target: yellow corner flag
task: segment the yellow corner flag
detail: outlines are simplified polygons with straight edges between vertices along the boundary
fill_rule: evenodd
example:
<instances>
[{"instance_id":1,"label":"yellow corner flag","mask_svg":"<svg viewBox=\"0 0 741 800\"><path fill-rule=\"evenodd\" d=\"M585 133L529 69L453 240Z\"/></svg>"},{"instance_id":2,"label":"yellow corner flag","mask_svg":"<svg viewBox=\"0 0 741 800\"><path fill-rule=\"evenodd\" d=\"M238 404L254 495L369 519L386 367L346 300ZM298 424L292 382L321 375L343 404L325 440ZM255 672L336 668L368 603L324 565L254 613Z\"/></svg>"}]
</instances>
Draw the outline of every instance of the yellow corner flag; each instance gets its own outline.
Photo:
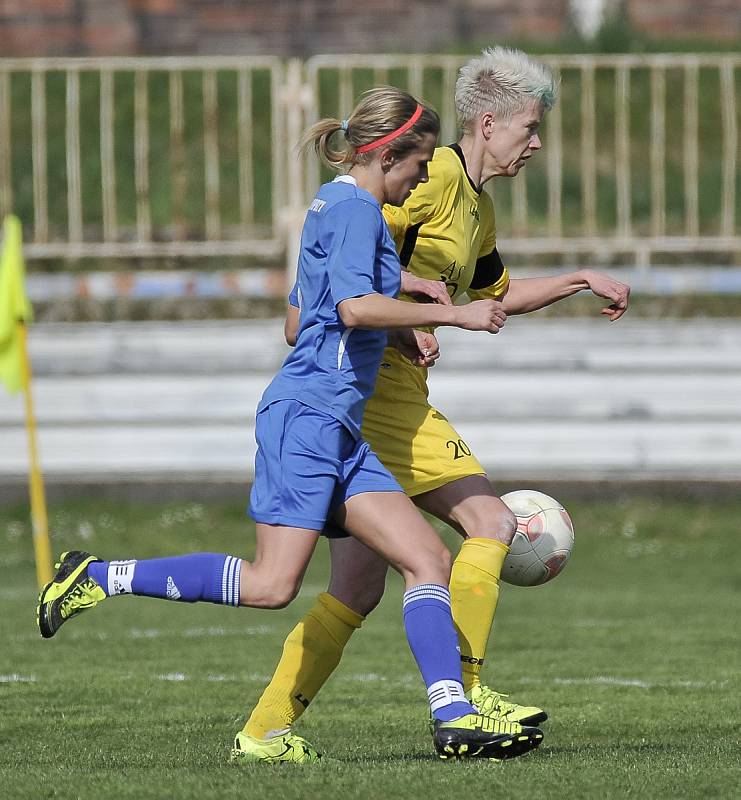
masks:
<instances>
[{"instance_id":1,"label":"yellow corner flag","mask_svg":"<svg viewBox=\"0 0 741 800\"><path fill-rule=\"evenodd\" d=\"M51 552L43 478L40 470L36 440L36 429L31 390L31 371L26 342L26 323L32 321L32 308L25 292L25 268L22 250L22 237L21 224L16 216L5 217L2 250L0 257L0 378L9 392L16 392L22 388L24 393L29 451L29 482L37 579L40 588L52 579Z\"/></svg>"},{"instance_id":2,"label":"yellow corner flag","mask_svg":"<svg viewBox=\"0 0 741 800\"><path fill-rule=\"evenodd\" d=\"M23 346L18 324L32 321L33 313L25 291L25 268L22 250L21 222L14 216L6 216L4 223L4 230L2 252L0 259L0 378L9 392L14 393L20 390L23 384Z\"/></svg>"}]
</instances>

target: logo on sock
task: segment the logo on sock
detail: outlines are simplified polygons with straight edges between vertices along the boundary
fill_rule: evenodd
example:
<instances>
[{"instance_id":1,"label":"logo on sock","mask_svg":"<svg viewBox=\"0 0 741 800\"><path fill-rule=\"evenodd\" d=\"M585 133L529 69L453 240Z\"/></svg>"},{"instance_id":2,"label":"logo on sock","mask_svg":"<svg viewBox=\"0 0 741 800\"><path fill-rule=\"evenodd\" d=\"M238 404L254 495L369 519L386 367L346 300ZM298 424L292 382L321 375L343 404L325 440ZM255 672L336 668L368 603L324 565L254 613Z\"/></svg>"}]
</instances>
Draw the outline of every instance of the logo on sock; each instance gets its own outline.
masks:
<instances>
[{"instance_id":1,"label":"logo on sock","mask_svg":"<svg viewBox=\"0 0 741 800\"><path fill-rule=\"evenodd\" d=\"M484 665L484 659L465 655L461 655L461 660L462 662L474 665Z\"/></svg>"},{"instance_id":2,"label":"logo on sock","mask_svg":"<svg viewBox=\"0 0 741 800\"><path fill-rule=\"evenodd\" d=\"M132 582L134 575L136 564L136 560L129 560L127 561L110 561L108 571L108 595L111 596L126 593L132 593Z\"/></svg>"},{"instance_id":3,"label":"logo on sock","mask_svg":"<svg viewBox=\"0 0 741 800\"><path fill-rule=\"evenodd\" d=\"M166 595L168 599L175 600L179 599L182 596L178 588L174 582L172 577L168 576L167 580Z\"/></svg>"}]
</instances>

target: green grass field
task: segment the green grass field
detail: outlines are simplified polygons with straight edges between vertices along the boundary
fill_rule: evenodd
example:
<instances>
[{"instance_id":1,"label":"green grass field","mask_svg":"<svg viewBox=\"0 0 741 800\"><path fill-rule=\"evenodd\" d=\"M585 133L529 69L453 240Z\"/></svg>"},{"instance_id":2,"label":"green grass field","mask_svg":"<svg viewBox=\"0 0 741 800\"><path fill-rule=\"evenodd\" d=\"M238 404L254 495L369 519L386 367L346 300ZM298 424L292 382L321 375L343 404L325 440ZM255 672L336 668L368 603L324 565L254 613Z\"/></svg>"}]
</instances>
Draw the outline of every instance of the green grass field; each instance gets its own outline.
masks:
<instances>
[{"instance_id":1,"label":"green grass field","mask_svg":"<svg viewBox=\"0 0 741 800\"><path fill-rule=\"evenodd\" d=\"M399 578L391 576L385 601L350 644L343 664L300 723L300 731L326 753L319 766L238 767L227 761L231 741L277 660L282 639L326 583L325 544L320 545L298 600L281 612L189 605L127 597L114 599L65 627L53 641L41 641L34 624L35 588L29 528L23 507L0 509L0 774L5 798L306 798L530 797L551 798L727 798L739 796L741 769L739 752L741 575L738 538L741 500L673 501L628 498L605 504L564 499L576 523L577 547L567 571L548 587L504 590L488 657L487 679L515 699L544 706L550 714L543 746L530 756L508 763L445 763L434 758L427 730L425 692L402 634ZM203 549L249 555L254 542L240 503L139 506L92 500L56 505L51 512L54 552L81 546L106 557L152 556Z\"/></svg>"}]
</instances>

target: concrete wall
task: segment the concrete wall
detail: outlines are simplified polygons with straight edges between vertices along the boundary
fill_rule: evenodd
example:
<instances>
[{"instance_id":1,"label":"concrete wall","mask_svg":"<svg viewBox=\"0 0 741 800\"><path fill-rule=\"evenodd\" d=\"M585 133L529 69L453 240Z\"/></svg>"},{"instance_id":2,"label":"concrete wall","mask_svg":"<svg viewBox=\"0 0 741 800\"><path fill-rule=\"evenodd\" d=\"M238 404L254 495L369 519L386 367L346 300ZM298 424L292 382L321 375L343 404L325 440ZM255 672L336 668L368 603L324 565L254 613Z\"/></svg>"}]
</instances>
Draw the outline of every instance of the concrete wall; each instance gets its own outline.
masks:
<instances>
[{"instance_id":1,"label":"concrete wall","mask_svg":"<svg viewBox=\"0 0 741 800\"><path fill-rule=\"evenodd\" d=\"M738 320L623 320L613 325L602 319L546 319L514 317L498 336L440 329L442 357L430 375L431 400L449 418L496 482L711 481L739 485L741 466L741 325ZM243 322L74 324L31 326L30 335L41 461L49 486L175 483L179 485L243 484L251 479L254 455L254 412L258 399L287 352L280 320ZM0 391L0 503L13 489L18 497L24 495L27 455L22 399Z\"/></svg>"},{"instance_id":2,"label":"concrete wall","mask_svg":"<svg viewBox=\"0 0 741 800\"><path fill-rule=\"evenodd\" d=\"M655 38L700 38L706 40L718 39L738 42L741 37L741 3L737 0L704 0L700 3L695 0L627 0L627 10L631 21L635 29Z\"/></svg>"}]
</instances>

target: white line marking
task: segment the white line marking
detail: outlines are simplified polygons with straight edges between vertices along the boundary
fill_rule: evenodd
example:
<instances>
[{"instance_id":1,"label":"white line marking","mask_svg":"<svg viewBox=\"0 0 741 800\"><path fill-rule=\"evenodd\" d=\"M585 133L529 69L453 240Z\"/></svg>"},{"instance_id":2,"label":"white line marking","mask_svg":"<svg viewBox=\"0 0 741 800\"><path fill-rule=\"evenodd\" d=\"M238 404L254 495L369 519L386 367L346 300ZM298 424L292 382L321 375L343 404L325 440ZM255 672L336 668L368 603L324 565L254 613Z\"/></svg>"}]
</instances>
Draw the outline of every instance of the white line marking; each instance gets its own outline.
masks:
<instances>
[{"instance_id":1,"label":"white line marking","mask_svg":"<svg viewBox=\"0 0 741 800\"><path fill-rule=\"evenodd\" d=\"M163 681L180 682L195 680L205 680L211 682L239 682L256 681L262 683L267 682L271 676L267 674L259 673L249 673L245 675L225 675L211 674L204 676L200 675L192 676L185 673L176 672L156 675L155 679Z\"/></svg>"},{"instance_id":2,"label":"white line marking","mask_svg":"<svg viewBox=\"0 0 741 800\"><path fill-rule=\"evenodd\" d=\"M582 678L570 678L558 677L550 679L541 679L525 677L521 677L517 682L521 684L587 685L603 685L623 687L632 687L645 689L660 688L696 688L701 689L725 687L728 681L708 681L710 682L683 680L649 681L641 679L622 678L613 676L594 676Z\"/></svg>"},{"instance_id":3,"label":"white line marking","mask_svg":"<svg viewBox=\"0 0 741 800\"><path fill-rule=\"evenodd\" d=\"M574 620L571 624L576 628L598 629L617 628L626 626L631 623L627 621L615 620L606 620L584 619L582 620Z\"/></svg>"},{"instance_id":4,"label":"white line marking","mask_svg":"<svg viewBox=\"0 0 741 800\"><path fill-rule=\"evenodd\" d=\"M154 639L162 637L174 637L199 638L266 635L273 631L273 627L264 625L248 626L242 628L228 628L216 626L190 628L179 631L175 629L142 629L132 628L128 633L128 637L134 639Z\"/></svg>"},{"instance_id":5,"label":"white line marking","mask_svg":"<svg viewBox=\"0 0 741 800\"><path fill-rule=\"evenodd\" d=\"M116 638L126 638L135 640L164 638L168 637L199 638L242 637L267 635L274 631L273 626L263 625L257 625L240 628L228 628L215 626L190 628L179 631L175 628L166 630L158 629L145 629L133 628L120 634L116 634ZM93 640L104 641L112 638L111 633L106 631L95 631L87 629L65 632L65 636L75 641L89 641ZM40 638L38 632L26 632L7 637L11 641L16 642L35 641Z\"/></svg>"},{"instance_id":6,"label":"white line marking","mask_svg":"<svg viewBox=\"0 0 741 800\"><path fill-rule=\"evenodd\" d=\"M700 689L723 688L728 685L729 681L699 681L685 680L649 681L641 679L621 678L614 676L594 676L583 678L570 678L560 677L539 679L527 677L522 677L515 682L522 685L559 685L610 686L646 689L661 688L685 688ZM194 680L205 680L211 682L267 682L271 676L267 674L259 673L234 674L230 675L214 674L192 676L181 672L175 672L156 675L157 680L173 682L184 682ZM408 673L391 678L375 673L353 673L337 676L340 682L382 683L389 687L407 687L420 681L419 675ZM0 675L0 683L34 683L39 682L35 675L12 674Z\"/></svg>"}]
</instances>

